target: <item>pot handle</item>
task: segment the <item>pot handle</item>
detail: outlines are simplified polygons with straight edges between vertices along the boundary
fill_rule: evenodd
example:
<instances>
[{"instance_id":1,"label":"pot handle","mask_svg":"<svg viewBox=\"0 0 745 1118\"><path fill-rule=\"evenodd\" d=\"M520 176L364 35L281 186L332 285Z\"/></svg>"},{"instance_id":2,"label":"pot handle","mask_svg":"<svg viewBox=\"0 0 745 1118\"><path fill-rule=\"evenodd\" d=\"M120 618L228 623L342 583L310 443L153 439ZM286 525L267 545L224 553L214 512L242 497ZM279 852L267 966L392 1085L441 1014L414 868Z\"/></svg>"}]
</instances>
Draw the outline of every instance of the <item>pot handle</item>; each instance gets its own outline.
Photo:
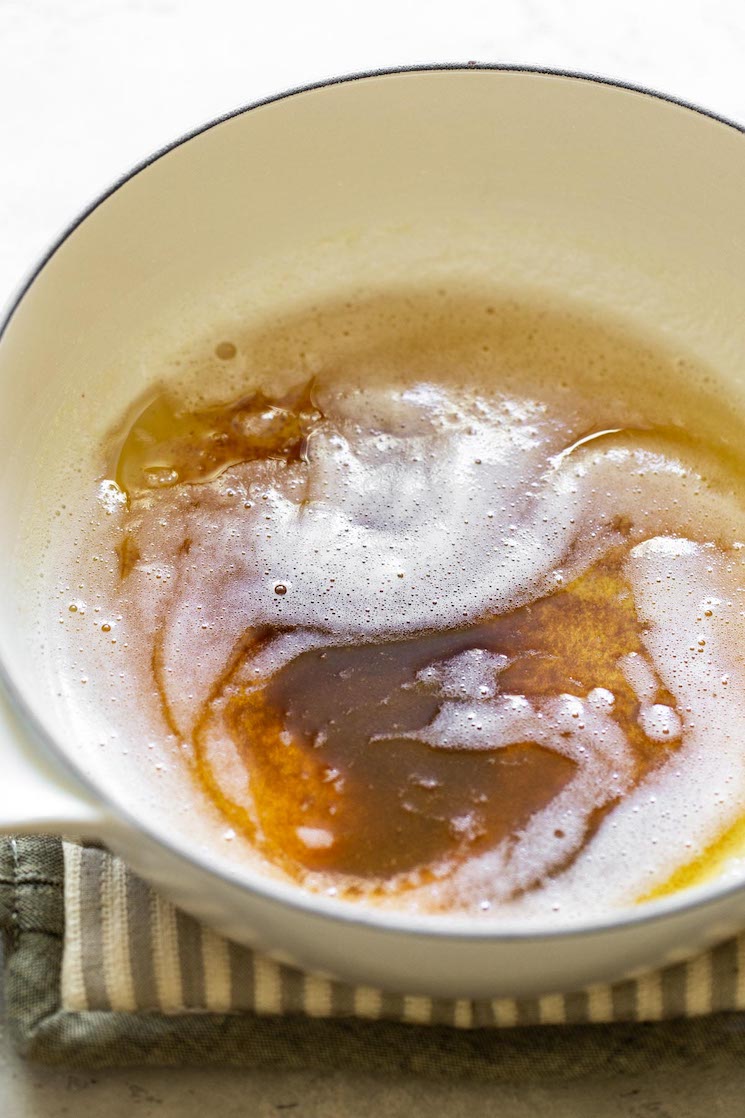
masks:
<instances>
[{"instance_id":1,"label":"pot handle","mask_svg":"<svg viewBox=\"0 0 745 1118\"><path fill-rule=\"evenodd\" d=\"M104 811L65 768L63 763L55 760L24 720L14 709L4 688L0 684L0 834L63 833L72 837L103 837L110 824Z\"/></svg>"}]
</instances>

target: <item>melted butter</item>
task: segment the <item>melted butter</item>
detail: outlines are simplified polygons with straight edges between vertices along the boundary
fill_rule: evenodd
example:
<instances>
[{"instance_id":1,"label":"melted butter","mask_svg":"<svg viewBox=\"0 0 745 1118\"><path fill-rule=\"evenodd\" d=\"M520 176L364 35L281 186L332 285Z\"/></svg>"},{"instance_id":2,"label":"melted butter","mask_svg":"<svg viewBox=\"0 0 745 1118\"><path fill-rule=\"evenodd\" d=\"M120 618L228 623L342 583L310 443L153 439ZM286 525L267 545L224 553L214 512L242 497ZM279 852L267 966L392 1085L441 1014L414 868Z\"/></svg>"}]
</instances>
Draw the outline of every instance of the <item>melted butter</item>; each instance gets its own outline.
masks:
<instances>
[{"instance_id":1,"label":"melted butter","mask_svg":"<svg viewBox=\"0 0 745 1118\"><path fill-rule=\"evenodd\" d=\"M562 741L572 735L556 720L551 731L490 743L488 728L477 748L433 733L446 706L465 711L438 680L464 655L483 652L494 669L483 685L490 695L527 703L535 727L555 719L555 701L576 702L579 727L595 701L609 702L602 717L620 731L626 746L620 778L609 761L607 789L597 789L597 807L585 809L577 837L568 843L560 820L553 830L559 854L545 874L553 878L580 858L615 806L665 765L681 746L679 731L645 729L681 725L687 718L649 659L625 564L640 535L637 510L655 526L655 508L646 506L639 461L631 456L621 484L635 495L608 522L608 543L577 577L534 591L524 605L440 625L435 594L430 625L415 624L411 635L378 634L341 639L338 625L287 624L262 616L247 624L196 706L189 728L175 705L173 648L168 642L169 606L155 627L147 674L170 732L189 745L194 780L214 806L262 855L296 880L336 881L349 897L410 889L448 877L495 848L516 852L534 821L570 792L581 773L584 746L568 751ZM527 438L546 408L558 408L566 435L545 458L546 470L585 476L593 456L626 455L630 446L653 457L696 461L725 487L742 479L738 445L719 404L701 406L696 392L664 395L665 358L629 342L628 353L596 326L509 306L487 307L489 332L473 326L472 305L444 318L426 302L411 333L375 327L365 335L378 312L375 302L361 311L350 304L329 317L341 347L326 373L290 377L318 339L314 313L297 330L275 331L256 343L258 358L277 374L278 388L236 393L233 402L205 405L167 391L153 398L130 426L119 451L114 478L130 503L115 546L121 595L155 563L151 526L163 500L161 523L178 592L205 561L183 511L222 478L222 493L249 491L252 476L241 467L277 466L279 474L260 473L262 494L303 470L327 418L324 398L355 398L344 386L345 362L360 354L357 383L403 365L406 385L439 367L466 368L477 385L501 362L506 399L518 399L523 366L534 377L550 370L549 404L530 408L515 429ZM715 873L745 845L744 817L641 899L687 887ZM304 588L281 570L276 578L248 535L244 552L231 552L229 570L244 562L266 578L272 606L288 605ZM270 671L255 669L281 641L312 634L312 641ZM643 701L623 665L633 656L643 658L654 684ZM516 874L512 897L540 888L544 878ZM218 523L222 504L204 496L205 522ZM726 548L731 537L706 525L701 538ZM588 543L581 533L567 545L562 568ZM528 495L536 480L500 499L507 532L509 497ZM303 483L298 507L327 496ZM270 538L276 529L269 514L255 527ZM376 433L377 417L361 414L359 423ZM575 365L587 375L573 397ZM658 511L667 521L678 494ZM233 757L230 781L225 779L224 754ZM652 708L668 713L658 724L649 718ZM373 480L385 461L378 457L370 467ZM619 494L606 492L611 513ZM357 625L353 591L349 617ZM644 390L630 390L636 375ZM380 440L392 437L382 422Z\"/></svg>"},{"instance_id":2,"label":"melted butter","mask_svg":"<svg viewBox=\"0 0 745 1118\"><path fill-rule=\"evenodd\" d=\"M713 842L688 862L678 868L664 881L636 899L639 904L652 900L671 895L683 890L709 882L723 872L736 859L741 859L745 850L745 812Z\"/></svg>"},{"instance_id":3,"label":"melted butter","mask_svg":"<svg viewBox=\"0 0 745 1118\"><path fill-rule=\"evenodd\" d=\"M115 467L115 482L130 499L147 491L182 484L206 483L216 478L232 465L262 459L299 460L303 458L308 438L322 416L313 399L311 380L277 399L271 399L259 390L227 406L218 405L200 410L187 409L167 393L156 396L137 417L126 436ZM124 566L129 566L129 559L123 559Z\"/></svg>"}]
</instances>

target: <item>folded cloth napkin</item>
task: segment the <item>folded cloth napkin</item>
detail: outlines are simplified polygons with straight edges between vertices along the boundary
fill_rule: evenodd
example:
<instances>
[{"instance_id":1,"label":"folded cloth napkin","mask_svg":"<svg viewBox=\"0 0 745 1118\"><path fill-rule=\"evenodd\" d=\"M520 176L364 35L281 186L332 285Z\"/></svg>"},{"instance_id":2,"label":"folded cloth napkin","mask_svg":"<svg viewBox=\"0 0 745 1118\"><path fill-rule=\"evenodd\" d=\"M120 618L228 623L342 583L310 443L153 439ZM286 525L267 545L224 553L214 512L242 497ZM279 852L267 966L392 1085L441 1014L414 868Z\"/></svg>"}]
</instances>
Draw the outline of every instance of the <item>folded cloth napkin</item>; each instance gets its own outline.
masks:
<instances>
[{"instance_id":1,"label":"folded cloth napkin","mask_svg":"<svg viewBox=\"0 0 745 1118\"><path fill-rule=\"evenodd\" d=\"M277 964L265 956L226 941L165 901L106 850L37 837L0 840L0 922L6 933L6 1004L9 1022L21 1052L36 1060L72 1066L186 1064L290 1068L308 1067L498 1080L549 1081L605 1072L629 1072L702 1056L737 1057L745 1054L745 985L745 934L693 959L611 986L595 986L574 994L525 999L450 1000L386 993L366 987L351 987Z\"/></svg>"}]
</instances>

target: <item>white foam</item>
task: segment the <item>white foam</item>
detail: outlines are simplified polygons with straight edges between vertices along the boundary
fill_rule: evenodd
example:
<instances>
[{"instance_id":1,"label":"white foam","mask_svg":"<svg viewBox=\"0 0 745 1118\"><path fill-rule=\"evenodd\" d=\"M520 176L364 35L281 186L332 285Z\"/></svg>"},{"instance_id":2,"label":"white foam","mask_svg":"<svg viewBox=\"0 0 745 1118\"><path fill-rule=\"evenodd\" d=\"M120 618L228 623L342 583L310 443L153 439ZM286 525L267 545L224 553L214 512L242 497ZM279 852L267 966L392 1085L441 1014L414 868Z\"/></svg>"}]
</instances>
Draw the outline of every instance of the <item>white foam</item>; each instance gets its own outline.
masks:
<instances>
[{"instance_id":1,"label":"white foam","mask_svg":"<svg viewBox=\"0 0 745 1118\"><path fill-rule=\"evenodd\" d=\"M641 703L648 703L652 701L658 690L659 686L658 680L652 667L639 653L633 652L621 659L619 665Z\"/></svg>"},{"instance_id":2,"label":"white foam","mask_svg":"<svg viewBox=\"0 0 745 1118\"><path fill-rule=\"evenodd\" d=\"M184 736L249 631L265 626L299 630L279 636L251 660L237 660L232 684L258 682L303 650L346 641L382 640L470 622L519 607L552 591L624 539L632 550L628 568L637 609L646 624L646 654L629 656L621 666L640 701L639 725L653 742L684 741L661 771L633 792L633 758L613 715L615 696L606 688L534 702L499 690L507 658L478 648L423 670L417 680L443 700L433 722L415 736L438 749L494 749L529 740L571 759L577 771L547 810L533 816L520 834L426 891L412 890L409 904L481 904L485 898L542 918L557 905L590 909L627 902L691 854L686 842L704 843L745 805L743 673L735 651L744 636L729 559L701 541L742 527L742 512L732 499L707 484L670 442L638 444L634 432L611 430L596 438L578 440L546 405L534 399L488 399L471 392L423 384L402 391L378 387L322 400L325 419L311 437L307 463L255 462L232 468L210 484L162 489L137 499L126 514L105 489L100 497L108 515L128 524L141 550L118 604L139 644L161 640L159 656L171 715ZM246 773L216 729L209 748L233 794L245 796ZM577 855L593 812L620 799L587 849L561 874L558 870ZM676 708L657 701L661 683L675 697ZM311 848L326 841L310 833L300 838ZM722 788L723 801L711 801L711 788Z\"/></svg>"},{"instance_id":3,"label":"white foam","mask_svg":"<svg viewBox=\"0 0 745 1118\"><path fill-rule=\"evenodd\" d=\"M498 676L510 664L507 655L494 653L484 649L475 648L467 650L442 663L434 664L423 669L416 675L417 683L435 692L445 698L462 698L481 699L493 697L496 693Z\"/></svg>"},{"instance_id":4,"label":"white foam","mask_svg":"<svg viewBox=\"0 0 745 1118\"><path fill-rule=\"evenodd\" d=\"M663 766L623 799L605 819L596 835L569 869L547 882L543 888L502 905L501 915L546 919L557 911L570 920L634 902L639 896L664 883L675 867L688 863L745 810L745 674L738 652L745 637L745 621L741 603L745 564L718 553L713 547L669 538L634 547L628 565L636 606L647 627L644 634L649 656L685 717L682 742ZM501 893L506 857L504 848L467 865L437 892L477 898ZM560 819L560 796L547 810L534 817L521 839L521 847L534 828L548 835L552 821ZM532 858L532 877L537 873L542 846L532 841L523 845L525 859ZM674 711L659 720L672 731L681 723ZM716 613L707 618L702 607L715 596L720 605ZM721 688L724 668L731 673L732 687Z\"/></svg>"},{"instance_id":5,"label":"white foam","mask_svg":"<svg viewBox=\"0 0 745 1118\"><path fill-rule=\"evenodd\" d=\"M331 847L335 841L333 833L323 828L301 826L296 828L296 833L298 837L305 846L312 850L327 849Z\"/></svg>"},{"instance_id":6,"label":"white foam","mask_svg":"<svg viewBox=\"0 0 745 1118\"><path fill-rule=\"evenodd\" d=\"M327 419L311 438L309 463L262 462L236 467L208 486L164 489L136 500L132 524L143 556L130 577L128 596L146 631L164 626L163 662L176 666L168 700L186 729L240 637L252 626L273 624L368 640L421 631L436 622L443 628L514 608L547 592L572 573L561 568L582 524L583 547L573 560L574 569L584 566L617 539L609 514L630 517L640 534L679 504L688 473L677 460L644 450L593 443L548 470L545 463L567 437L562 425L532 400L491 401L426 385L404 392L373 390L323 402ZM699 501L699 522L710 520L715 493ZM182 537L192 540L188 555L177 554ZM169 595L167 588L177 573L178 595ZM279 583L288 589L281 597L274 592ZM595 494L612 492L611 503Z\"/></svg>"}]
</instances>

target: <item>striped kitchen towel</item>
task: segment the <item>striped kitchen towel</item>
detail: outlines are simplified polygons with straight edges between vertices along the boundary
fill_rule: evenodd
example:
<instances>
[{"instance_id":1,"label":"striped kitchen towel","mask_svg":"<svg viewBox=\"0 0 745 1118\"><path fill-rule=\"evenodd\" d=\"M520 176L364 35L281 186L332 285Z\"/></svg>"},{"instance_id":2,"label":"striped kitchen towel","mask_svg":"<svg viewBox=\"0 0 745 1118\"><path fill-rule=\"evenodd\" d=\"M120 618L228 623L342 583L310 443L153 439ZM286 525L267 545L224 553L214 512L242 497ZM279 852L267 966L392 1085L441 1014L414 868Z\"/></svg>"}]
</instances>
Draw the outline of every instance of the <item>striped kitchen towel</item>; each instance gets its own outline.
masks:
<instances>
[{"instance_id":1,"label":"striped kitchen towel","mask_svg":"<svg viewBox=\"0 0 745 1118\"><path fill-rule=\"evenodd\" d=\"M158 1010L164 1013L253 1011L258 1014L302 1014L314 1017L356 1017L470 1028L524 1025L653 1020L707 1014L717 1010L745 1009L745 934L685 962L614 985L595 985L577 993L524 999L452 1000L389 993L366 987L352 987L282 965L261 954L229 942L170 904L107 851L64 843L66 924L62 971L62 1003L71 1010Z\"/></svg>"},{"instance_id":2,"label":"striped kitchen towel","mask_svg":"<svg viewBox=\"0 0 745 1118\"><path fill-rule=\"evenodd\" d=\"M0 921L7 931L6 996L11 1024L22 1049L35 1058L80 1065L187 1062L250 1065L338 1067L502 1079L554 1079L600 1071L636 1070L673 1059L691 1059L705 1052L745 1056L745 989L745 935L733 938L703 955L614 985L597 985L576 993L525 999L446 1000L353 987L299 971L226 940L169 904L108 851L48 838L2 840L0 847Z\"/></svg>"}]
</instances>

